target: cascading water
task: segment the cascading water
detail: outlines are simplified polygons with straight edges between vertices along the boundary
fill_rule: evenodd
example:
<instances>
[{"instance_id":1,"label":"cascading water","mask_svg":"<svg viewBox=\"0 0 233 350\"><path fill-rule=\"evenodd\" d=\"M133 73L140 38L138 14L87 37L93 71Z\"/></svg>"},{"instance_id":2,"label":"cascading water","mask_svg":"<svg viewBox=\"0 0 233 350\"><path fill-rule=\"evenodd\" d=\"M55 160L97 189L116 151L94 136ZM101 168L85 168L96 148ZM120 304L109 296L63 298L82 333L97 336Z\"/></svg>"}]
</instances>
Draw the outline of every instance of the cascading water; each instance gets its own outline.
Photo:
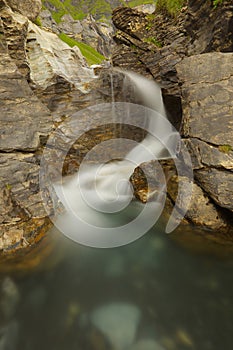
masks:
<instances>
[{"instance_id":1,"label":"cascading water","mask_svg":"<svg viewBox=\"0 0 233 350\"><path fill-rule=\"evenodd\" d=\"M140 105L123 102L115 102L94 106L89 109L92 114L89 129L109 123L136 125L146 129L147 135L141 143L126 139L116 139L105 141L105 146L117 149L120 141L131 145L131 150L119 160L103 157L102 161L97 163L92 149L81 163L78 173L68 177L52 184L58 197L65 209L63 213L56 216L54 222L61 232L73 240L89 246L102 247L112 247L126 244L140 237L151 228L160 215L165 202L164 191L166 183L162 170L161 175L160 193L155 200L144 205L132 201L133 193L129 179L135 168L143 162L155 159L175 158L179 135L167 120L160 87L154 82L132 72L123 72L134 86L135 93L142 101L144 105ZM78 130L78 114L76 120L71 122L69 128ZM111 81L112 96L114 96L113 81ZM98 144L94 149L95 155L98 150ZM139 124L135 124L134 119L139 120Z\"/></svg>"}]
</instances>

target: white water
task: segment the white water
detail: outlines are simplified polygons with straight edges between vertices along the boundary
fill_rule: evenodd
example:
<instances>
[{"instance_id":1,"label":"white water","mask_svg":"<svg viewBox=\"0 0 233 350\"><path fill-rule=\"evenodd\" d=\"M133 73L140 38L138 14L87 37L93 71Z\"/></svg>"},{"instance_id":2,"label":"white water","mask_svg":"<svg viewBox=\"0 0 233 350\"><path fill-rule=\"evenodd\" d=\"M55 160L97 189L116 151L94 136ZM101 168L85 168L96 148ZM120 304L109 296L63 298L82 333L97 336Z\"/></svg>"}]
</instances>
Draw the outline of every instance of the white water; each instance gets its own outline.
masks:
<instances>
[{"instance_id":1,"label":"white water","mask_svg":"<svg viewBox=\"0 0 233 350\"><path fill-rule=\"evenodd\" d=\"M150 131L142 142L136 144L123 160L98 163L99 164L92 165L84 160L81 165L78 173L65 179L63 184L54 184L55 192L62 202L66 211L57 217L55 224L69 238L86 245L100 247L111 247L126 244L138 238L152 227L163 209L164 199L158 197L157 201L146 205L131 203L133 195L129 179L135 168L143 162L155 159L161 159L175 157L176 149L179 135L167 120L160 87L155 82L131 72L124 72L134 86L135 92L143 101L144 107L125 103L124 113L128 115L130 110L131 120L125 122L133 124L133 112L142 111L141 119L145 118L147 122L146 130ZM125 222L125 216L123 212L128 206L128 211L137 213L137 218L129 223ZM113 122L117 123L117 109L118 103L113 102L111 108ZM110 140L111 147L117 147L117 140ZM161 193L165 186L165 179L161 185ZM143 210L138 215L138 209ZM107 141L106 147L110 146Z\"/></svg>"}]
</instances>

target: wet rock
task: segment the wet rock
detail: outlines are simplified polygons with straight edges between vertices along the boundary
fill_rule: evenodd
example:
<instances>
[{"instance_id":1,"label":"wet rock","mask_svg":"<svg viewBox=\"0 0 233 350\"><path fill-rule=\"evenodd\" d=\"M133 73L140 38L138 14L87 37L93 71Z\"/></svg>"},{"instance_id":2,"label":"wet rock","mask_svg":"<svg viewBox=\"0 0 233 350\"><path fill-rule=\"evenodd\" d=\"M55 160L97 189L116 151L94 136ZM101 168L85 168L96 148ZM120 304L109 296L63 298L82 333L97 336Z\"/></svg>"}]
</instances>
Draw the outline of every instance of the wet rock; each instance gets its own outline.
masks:
<instances>
[{"instance_id":1,"label":"wet rock","mask_svg":"<svg viewBox=\"0 0 233 350\"><path fill-rule=\"evenodd\" d=\"M189 201L189 191L185 190L186 186L190 186L190 180L184 176L177 176L175 166L172 162L166 161L162 161L163 171L166 177L167 185L167 200L165 204L165 209L166 213L171 213L172 203L177 205L178 211L185 214L185 218L197 226L203 227L208 229L224 231L231 230L226 216L222 213L220 208L214 204L205 192L195 183L191 182L192 190L192 194ZM161 193L161 181L158 176L158 163L153 161L149 163L143 163L140 167L136 168L130 179L134 189L134 193L137 198L144 203L150 200L156 200L157 196ZM182 187L179 200L177 198L178 186ZM148 174L146 178L143 172L143 168L146 174ZM184 203L189 203L189 206L188 206ZM147 185L149 181L150 186Z\"/></svg>"},{"instance_id":2,"label":"wet rock","mask_svg":"<svg viewBox=\"0 0 233 350\"><path fill-rule=\"evenodd\" d=\"M191 156L193 164L195 183L193 187L193 197L186 217L194 223L215 230L231 230L232 192L232 146L233 142L232 117L232 52L232 21L233 17L231 1L227 0L214 10L211 1L200 0L196 1L189 0L187 7L183 9L177 17L173 18L164 13L156 10L151 16L141 14L142 22L141 35L137 35L136 25L139 15L135 10L119 8L113 12L113 22L117 29L115 37L116 45L113 54L113 65L132 69L145 75L151 74L162 86L165 104L169 119L179 130L182 121L182 127L181 132ZM136 187L135 196L145 203L153 192L146 185L142 174L135 172L133 182ZM177 181L175 180L169 194L174 204ZM147 45L153 39L154 45ZM141 45L146 41L147 46ZM129 21L134 24L128 26ZM222 51L223 53L212 51Z\"/></svg>"},{"instance_id":3,"label":"wet rock","mask_svg":"<svg viewBox=\"0 0 233 350\"><path fill-rule=\"evenodd\" d=\"M133 345L132 350L163 350L165 349L154 340L148 339L143 339L141 340L140 340L136 343Z\"/></svg>"},{"instance_id":4,"label":"wet rock","mask_svg":"<svg viewBox=\"0 0 233 350\"><path fill-rule=\"evenodd\" d=\"M201 184L201 186L218 205L231 211L233 211L233 201L232 203L233 195L233 175L231 172L227 172L212 168L210 169L204 169L196 171L196 177L197 181Z\"/></svg>"},{"instance_id":5,"label":"wet rock","mask_svg":"<svg viewBox=\"0 0 233 350\"><path fill-rule=\"evenodd\" d=\"M4 327L0 328L0 350L15 350L17 347L19 330L19 326L17 322L16 321L12 321Z\"/></svg>"},{"instance_id":6,"label":"wet rock","mask_svg":"<svg viewBox=\"0 0 233 350\"><path fill-rule=\"evenodd\" d=\"M189 206L185 214L186 219L187 219L197 226L199 226L217 231L219 230L221 231L228 230L229 226L226 218L221 211L208 197L205 193L197 184L193 183L192 186L192 194ZM181 177L173 176L170 180L168 187L168 194L172 201L172 202L176 204L181 211L183 207L182 203L185 199L186 191L183 191L182 196L179 203L176 199L176 191L178 184L182 184L182 181L187 181L187 179Z\"/></svg>"},{"instance_id":7,"label":"wet rock","mask_svg":"<svg viewBox=\"0 0 233 350\"><path fill-rule=\"evenodd\" d=\"M134 341L136 334L137 329L140 319L140 310L133 305L121 303L114 303L102 307L94 311L91 316L91 319L94 325L105 335L112 346L117 349L124 349L132 345Z\"/></svg>"},{"instance_id":8,"label":"wet rock","mask_svg":"<svg viewBox=\"0 0 233 350\"><path fill-rule=\"evenodd\" d=\"M1 299L0 308L2 311L4 316L7 319L11 318L14 314L18 303L20 298L20 295L17 287L14 281L9 277L5 277L5 278L2 283L1 288Z\"/></svg>"}]
</instances>

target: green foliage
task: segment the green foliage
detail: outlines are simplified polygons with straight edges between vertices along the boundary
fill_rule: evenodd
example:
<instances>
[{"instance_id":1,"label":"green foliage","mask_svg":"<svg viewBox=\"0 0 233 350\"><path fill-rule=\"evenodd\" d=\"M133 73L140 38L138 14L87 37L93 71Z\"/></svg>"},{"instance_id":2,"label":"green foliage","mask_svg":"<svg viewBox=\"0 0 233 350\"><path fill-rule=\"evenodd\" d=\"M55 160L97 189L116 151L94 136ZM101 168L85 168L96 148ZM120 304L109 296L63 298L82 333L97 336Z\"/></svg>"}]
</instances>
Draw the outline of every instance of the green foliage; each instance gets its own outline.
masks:
<instances>
[{"instance_id":1,"label":"green foliage","mask_svg":"<svg viewBox=\"0 0 233 350\"><path fill-rule=\"evenodd\" d=\"M64 33L60 33L62 34L59 34L60 39L66 43L71 47L77 46L80 50L82 54L86 59L89 65L96 64L100 64L104 59L105 61L105 57L96 51L95 49L84 43L79 42L70 37Z\"/></svg>"},{"instance_id":2,"label":"green foliage","mask_svg":"<svg viewBox=\"0 0 233 350\"><path fill-rule=\"evenodd\" d=\"M11 184L8 183L6 184L6 188L9 192L12 188Z\"/></svg>"},{"instance_id":3,"label":"green foliage","mask_svg":"<svg viewBox=\"0 0 233 350\"><path fill-rule=\"evenodd\" d=\"M165 12L171 16L176 17L179 13L183 6L186 4L187 0L157 0L157 9Z\"/></svg>"},{"instance_id":4,"label":"green foliage","mask_svg":"<svg viewBox=\"0 0 233 350\"><path fill-rule=\"evenodd\" d=\"M144 41L148 43L154 44L156 46L160 48L162 47L162 44L155 38L157 37L147 37L149 38L145 38Z\"/></svg>"},{"instance_id":5,"label":"green foliage","mask_svg":"<svg viewBox=\"0 0 233 350\"><path fill-rule=\"evenodd\" d=\"M147 22L148 20L146 27L145 26L146 30L147 30L149 31L153 26L154 21L155 17L155 15L153 14L149 14L146 16Z\"/></svg>"},{"instance_id":6,"label":"green foliage","mask_svg":"<svg viewBox=\"0 0 233 350\"><path fill-rule=\"evenodd\" d=\"M213 0L213 5L215 9L218 5L219 5L223 3L224 0Z\"/></svg>"},{"instance_id":7,"label":"green foliage","mask_svg":"<svg viewBox=\"0 0 233 350\"><path fill-rule=\"evenodd\" d=\"M218 148L220 152L228 154L229 152L233 151L233 147L231 145L227 144L223 145L220 145Z\"/></svg>"},{"instance_id":8,"label":"green foliage","mask_svg":"<svg viewBox=\"0 0 233 350\"><path fill-rule=\"evenodd\" d=\"M113 8L111 4L108 0L74 0L42 0L43 6L42 8L44 9L48 8L52 14L53 19L60 24L62 16L66 14L70 14L74 19L80 20L84 18L89 14L91 14L100 20L105 21L106 19L111 17L112 10ZM120 6L126 6L133 7L144 4L152 4L156 3L156 0L132 0L127 2L123 0L119 0ZM50 9L53 8L53 10Z\"/></svg>"},{"instance_id":9,"label":"green foliage","mask_svg":"<svg viewBox=\"0 0 233 350\"><path fill-rule=\"evenodd\" d=\"M35 24L40 27L42 26L42 23L40 17L39 16L32 22Z\"/></svg>"}]
</instances>

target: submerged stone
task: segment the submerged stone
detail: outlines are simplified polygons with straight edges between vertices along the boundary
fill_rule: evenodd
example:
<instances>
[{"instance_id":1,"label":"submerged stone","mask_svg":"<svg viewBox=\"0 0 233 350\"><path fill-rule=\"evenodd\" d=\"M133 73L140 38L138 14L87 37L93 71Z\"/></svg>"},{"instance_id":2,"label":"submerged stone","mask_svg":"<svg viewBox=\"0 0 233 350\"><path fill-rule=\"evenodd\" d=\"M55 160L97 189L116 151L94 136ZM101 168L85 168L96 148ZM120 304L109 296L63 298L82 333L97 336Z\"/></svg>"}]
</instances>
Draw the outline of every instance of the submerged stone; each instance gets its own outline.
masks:
<instances>
[{"instance_id":1,"label":"submerged stone","mask_svg":"<svg viewBox=\"0 0 233 350\"><path fill-rule=\"evenodd\" d=\"M155 340L149 339L141 340L140 340L129 349L132 350L164 350L164 348L159 345Z\"/></svg>"},{"instance_id":2,"label":"submerged stone","mask_svg":"<svg viewBox=\"0 0 233 350\"><path fill-rule=\"evenodd\" d=\"M94 311L91 316L91 320L95 327L99 330L104 334L115 349L125 349L129 347L133 344L136 334L137 329L140 319L140 310L135 306L131 304L117 302L115 303L109 304L99 308Z\"/></svg>"}]
</instances>

